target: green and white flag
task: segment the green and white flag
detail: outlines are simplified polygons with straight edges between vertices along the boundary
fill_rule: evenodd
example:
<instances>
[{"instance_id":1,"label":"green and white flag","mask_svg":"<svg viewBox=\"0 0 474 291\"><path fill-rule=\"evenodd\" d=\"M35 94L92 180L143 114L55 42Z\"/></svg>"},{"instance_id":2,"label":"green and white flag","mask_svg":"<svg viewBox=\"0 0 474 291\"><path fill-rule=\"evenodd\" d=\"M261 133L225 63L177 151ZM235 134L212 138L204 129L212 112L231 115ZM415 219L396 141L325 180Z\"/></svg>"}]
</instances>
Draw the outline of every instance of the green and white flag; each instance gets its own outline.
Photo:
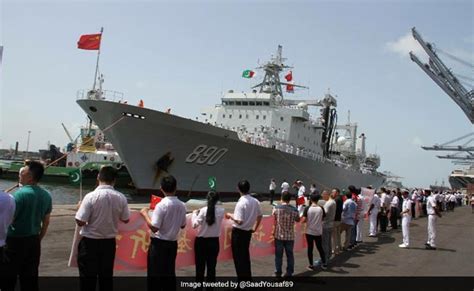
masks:
<instances>
[{"instance_id":1,"label":"green and white flag","mask_svg":"<svg viewBox=\"0 0 474 291\"><path fill-rule=\"evenodd\" d=\"M212 190L216 190L216 177L209 177L208 180L208 184L210 189Z\"/></svg>"},{"instance_id":2,"label":"green and white flag","mask_svg":"<svg viewBox=\"0 0 474 291\"><path fill-rule=\"evenodd\" d=\"M79 185L81 181L82 177L80 170L81 169L76 169L69 172L69 179L71 184L75 185Z\"/></svg>"},{"instance_id":3,"label":"green and white flag","mask_svg":"<svg viewBox=\"0 0 474 291\"><path fill-rule=\"evenodd\" d=\"M242 77L245 78L252 78L256 75L254 71L250 70L244 70L242 74Z\"/></svg>"}]
</instances>

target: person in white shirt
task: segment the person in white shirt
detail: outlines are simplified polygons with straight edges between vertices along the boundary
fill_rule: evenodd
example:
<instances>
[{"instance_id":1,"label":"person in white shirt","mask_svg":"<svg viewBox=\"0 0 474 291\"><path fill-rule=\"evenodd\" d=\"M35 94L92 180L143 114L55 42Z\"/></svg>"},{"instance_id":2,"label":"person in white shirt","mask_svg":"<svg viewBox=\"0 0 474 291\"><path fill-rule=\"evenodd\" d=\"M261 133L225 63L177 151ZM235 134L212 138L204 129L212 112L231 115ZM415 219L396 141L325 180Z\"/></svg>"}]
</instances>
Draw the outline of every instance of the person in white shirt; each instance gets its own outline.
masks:
<instances>
[{"instance_id":1,"label":"person in white shirt","mask_svg":"<svg viewBox=\"0 0 474 291\"><path fill-rule=\"evenodd\" d=\"M398 228L397 223L399 212L398 206L399 202L399 199L395 191L390 204L390 221L391 227L392 229L396 229Z\"/></svg>"},{"instance_id":2,"label":"person in white shirt","mask_svg":"<svg viewBox=\"0 0 474 291\"><path fill-rule=\"evenodd\" d=\"M365 195L361 192L358 196L358 201L361 205L358 210L358 219L359 217L356 227L356 243L362 243L363 241L362 239L363 235L364 223L365 215L367 212L367 203L365 197Z\"/></svg>"},{"instance_id":3,"label":"person in white shirt","mask_svg":"<svg viewBox=\"0 0 474 291\"><path fill-rule=\"evenodd\" d=\"M302 181L300 180L299 179L296 183L297 189L298 187L298 192L296 202L297 208L300 214L300 216L302 215L306 204L305 191L306 191L305 186L304 186Z\"/></svg>"},{"instance_id":4,"label":"person in white shirt","mask_svg":"<svg viewBox=\"0 0 474 291\"><path fill-rule=\"evenodd\" d=\"M390 198L386 191L387 190L383 187L380 188L381 195L379 201L380 199L380 205L378 217L381 232L385 232L387 231L388 219L388 215L390 208L389 204ZM370 219L370 214L369 216L369 221Z\"/></svg>"},{"instance_id":5,"label":"person in white shirt","mask_svg":"<svg viewBox=\"0 0 474 291\"><path fill-rule=\"evenodd\" d=\"M151 231L151 240L148 251L147 268L147 283L148 291L163 290L167 291L176 289L176 283L175 264L178 246L177 241L180 230L186 226L186 208L184 203L180 201L176 195L177 183L176 179L172 175L161 178L161 191L165 197L156 205L150 220L148 207L142 208L141 213Z\"/></svg>"},{"instance_id":6,"label":"person in white shirt","mask_svg":"<svg viewBox=\"0 0 474 291\"><path fill-rule=\"evenodd\" d=\"M272 178L269 186L270 198L270 205L273 205L275 192L276 186L276 184L275 179Z\"/></svg>"},{"instance_id":7,"label":"person in white shirt","mask_svg":"<svg viewBox=\"0 0 474 291\"><path fill-rule=\"evenodd\" d=\"M252 233L258 230L263 216L260 204L260 202L249 194L250 188L250 183L246 180L241 180L238 184L238 188L241 196L236 205L233 214L229 213L225 215L226 219L230 219L234 222L232 226L232 234L231 245L233 258L237 276L239 281L251 279L251 265L249 249Z\"/></svg>"},{"instance_id":8,"label":"person in white shirt","mask_svg":"<svg viewBox=\"0 0 474 291\"><path fill-rule=\"evenodd\" d=\"M418 199L418 191L415 189L412 194L411 197L411 219L416 219L416 206Z\"/></svg>"},{"instance_id":9,"label":"person in white shirt","mask_svg":"<svg viewBox=\"0 0 474 291\"><path fill-rule=\"evenodd\" d=\"M436 199L434 195L432 194L430 190L425 190L425 193L429 194L427 201L428 226L428 237L426 245L425 243L426 249L435 250L436 248L435 240L436 238L436 216L441 217L441 215L438 208Z\"/></svg>"},{"instance_id":10,"label":"person in white shirt","mask_svg":"<svg viewBox=\"0 0 474 291\"><path fill-rule=\"evenodd\" d=\"M224 215L224 208L216 205L219 200L219 196L214 190L207 193L207 206L193 212L192 221L192 228L198 228L198 232L195 241L194 247L195 255L196 277L196 282L203 282L205 271L207 267L207 282L211 282L215 281L216 275L216 269L217 259L219 252L219 241L221 226Z\"/></svg>"},{"instance_id":11,"label":"person in white shirt","mask_svg":"<svg viewBox=\"0 0 474 291\"><path fill-rule=\"evenodd\" d=\"M82 238L78 246L78 256L77 261L79 269L80 281L80 291L96 290L97 278L101 290L113 290L113 281L112 281L114 261L116 249L116 237L118 233L118 222L129 223L129 212L127 200L125 196L113 187L115 183L117 175L117 170L111 166L104 166L99 170L98 179L99 185L94 191L87 194L84 198L80 205L75 217L77 225L82 227L80 234Z\"/></svg>"},{"instance_id":12,"label":"person in white shirt","mask_svg":"<svg viewBox=\"0 0 474 291\"><path fill-rule=\"evenodd\" d=\"M377 194L378 193L374 193L369 209L367 213L369 217L369 237L375 237L377 234L377 220L378 214L380 210L381 201Z\"/></svg>"},{"instance_id":13,"label":"person in white shirt","mask_svg":"<svg viewBox=\"0 0 474 291\"><path fill-rule=\"evenodd\" d=\"M307 253L309 264L307 268L308 270L313 271L315 267L313 259L313 250L315 244L317 248L322 262L321 267L323 270L327 269L327 260L322 243L323 225L323 220L325 217L325 211L323 207L317 204L321 197L319 194L311 194L310 199L312 205L305 207L305 209L302 218L302 222L307 224L305 233L307 244Z\"/></svg>"},{"instance_id":14,"label":"person in white shirt","mask_svg":"<svg viewBox=\"0 0 474 291\"><path fill-rule=\"evenodd\" d=\"M408 248L409 246L409 227L411 220L411 208L412 202L410 198L409 197L409 191L405 189L403 191L402 189L403 200L401 212L402 220L402 232L403 240L402 244L399 245L400 248Z\"/></svg>"},{"instance_id":15,"label":"person in white shirt","mask_svg":"<svg viewBox=\"0 0 474 291\"><path fill-rule=\"evenodd\" d=\"M290 187L288 182L285 180L283 180L283 183L281 185L281 193L286 192L288 192L289 188Z\"/></svg>"}]
</instances>

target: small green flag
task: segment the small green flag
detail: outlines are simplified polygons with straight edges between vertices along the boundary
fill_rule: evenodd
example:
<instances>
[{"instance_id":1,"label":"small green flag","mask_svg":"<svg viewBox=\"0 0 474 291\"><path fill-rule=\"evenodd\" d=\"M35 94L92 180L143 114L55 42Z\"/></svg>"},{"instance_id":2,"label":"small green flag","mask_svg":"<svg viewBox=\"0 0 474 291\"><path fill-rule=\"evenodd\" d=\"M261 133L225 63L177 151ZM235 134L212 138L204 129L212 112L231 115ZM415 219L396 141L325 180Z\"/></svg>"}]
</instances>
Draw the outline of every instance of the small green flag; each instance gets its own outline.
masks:
<instances>
[{"instance_id":1,"label":"small green flag","mask_svg":"<svg viewBox=\"0 0 474 291\"><path fill-rule=\"evenodd\" d=\"M69 179L71 184L75 185L79 185L81 181L82 177L80 170L81 169L76 169L69 172Z\"/></svg>"},{"instance_id":2,"label":"small green flag","mask_svg":"<svg viewBox=\"0 0 474 291\"><path fill-rule=\"evenodd\" d=\"M242 77L245 78L253 78L255 76L255 72L251 70L244 70L242 74Z\"/></svg>"},{"instance_id":3,"label":"small green flag","mask_svg":"<svg viewBox=\"0 0 474 291\"><path fill-rule=\"evenodd\" d=\"M212 190L216 190L216 177L209 177L208 180L208 184L210 189Z\"/></svg>"}]
</instances>

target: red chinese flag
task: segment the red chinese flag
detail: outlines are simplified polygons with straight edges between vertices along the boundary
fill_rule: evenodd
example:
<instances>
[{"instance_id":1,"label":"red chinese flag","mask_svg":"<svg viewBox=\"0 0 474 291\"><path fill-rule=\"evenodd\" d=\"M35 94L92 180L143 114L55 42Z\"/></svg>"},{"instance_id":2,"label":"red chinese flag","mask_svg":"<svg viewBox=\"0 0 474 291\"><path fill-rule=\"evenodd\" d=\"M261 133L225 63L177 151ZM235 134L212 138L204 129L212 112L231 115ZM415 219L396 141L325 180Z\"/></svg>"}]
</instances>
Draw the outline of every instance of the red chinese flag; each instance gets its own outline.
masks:
<instances>
[{"instance_id":1,"label":"red chinese flag","mask_svg":"<svg viewBox=\"0 0 474 291\"><path fill-rule=\"evenodd\" d=\"M156 205L163 199L161 197L153 195L151 195L150 208L151 210L155 209Z\"/></svg>"},{"instance_id":2,"label":"red chinese flag","mask_svg":"<svg viewBox=\"0 0 474 291\"><path fill-rule=\"evenodd\" d=\"M99 50L100 48L101 34L90 34L88 35L82 35L79 40L77 44L79 49L90 50Z\"/></svg>"},{"instance_id":3,"label":"red chinese flag","mask_svg":"<svg viewBox=\"0 0 474 291\"><path fill-rule=\"evenodd\" d=\"M292 71L289 71L287 75L285 75L285 78L287 82L289 82L293 80L292 75Z\"/></svg>"},{"instance_id":4,"label":"red chinese flag","mask_svg":"<svg viewBox=\"0 0 474 291\"><path fill-rule=\"evenodd\" d=\"M294 85L290 84L287 84L286 87L286 91L289 93L293 93L294 91Z\"/></svg>"}]
</instances>

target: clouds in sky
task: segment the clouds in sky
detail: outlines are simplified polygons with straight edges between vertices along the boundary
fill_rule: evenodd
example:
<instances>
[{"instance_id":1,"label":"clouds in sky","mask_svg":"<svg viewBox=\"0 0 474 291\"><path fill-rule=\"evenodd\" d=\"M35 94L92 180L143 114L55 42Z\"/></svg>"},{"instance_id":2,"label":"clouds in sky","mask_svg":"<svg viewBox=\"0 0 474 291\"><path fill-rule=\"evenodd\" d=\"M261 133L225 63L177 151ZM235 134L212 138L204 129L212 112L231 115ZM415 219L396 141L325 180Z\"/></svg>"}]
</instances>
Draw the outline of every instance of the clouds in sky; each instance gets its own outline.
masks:
<instances>
[{"instance_id":1,"label":"clouds in sky","mask_svg":"<svg viewBox=\"0 0 474 291\"><path fill-rule=\"evenodd\" d=\"M409 57L409 52L411 51L416 54L419 54L423 52L423 50L421 46L413 37L411 33L411 31L403 36L399 37L397 40L388 42L386 44L386 48L387 50L395 53L398 54L402 57Z\"/></svg>"}]
</instances>

